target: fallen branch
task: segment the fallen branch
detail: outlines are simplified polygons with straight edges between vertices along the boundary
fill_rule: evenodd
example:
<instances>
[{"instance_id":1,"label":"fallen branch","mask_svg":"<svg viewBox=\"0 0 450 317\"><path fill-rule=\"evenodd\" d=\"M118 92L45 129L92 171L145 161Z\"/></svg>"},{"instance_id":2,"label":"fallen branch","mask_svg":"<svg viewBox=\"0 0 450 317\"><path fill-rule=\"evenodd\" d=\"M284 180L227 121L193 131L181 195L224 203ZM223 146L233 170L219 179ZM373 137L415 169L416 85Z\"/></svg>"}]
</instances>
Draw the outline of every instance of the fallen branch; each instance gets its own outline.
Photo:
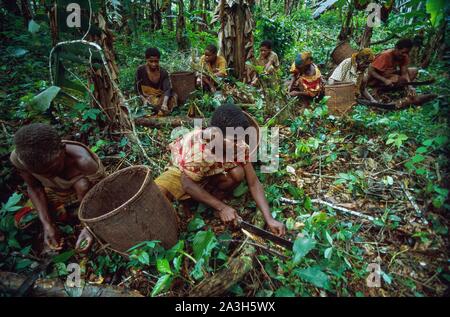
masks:
<instances>
[{"instance_id":1,"label":"fallen branch","mask_svg":"<svg viewBox=\"0 0 450 317\"><path fill-rule=\"evenodd\" d=\"M230 257L226 267L212 276L203 280L203 281L192 289L189 293L188 297L210 297L219 296L223 294L231 287L241 280L253 267L253 260L256 250L254 246L246 241L249 239L247 235L247 238L239 248L235 250L233 254ZM265 221L263 220L260 212L253 218L253 223L260 225Z\"/></svg>"},{"instance_id":2,"label":"fallen branch","mask_svg":"<svg viewBox=\"0 0 450 317\"><path fill-rule=\"evenodd\" d=\"M59 279L37 279L30 291L32 297L71 297L70 295L71 289L79 294L80 297L143 297L140 293L136 291L109 285L92 285L86 284L82 289L66 287ZM12 293L17 292L21 285L26 281L27 277L16 273L0 271L0 279L2 282L2 287L7 289L5 290Z\"/></svg>"},{"instance_id":3,"label":"fallen branch","mask_svg":"<svg viewBox=\"0 0 450 317\"><path fill-rule=\"evenodd\" d=\"M378 219L363 213L351 210L348 209L340 206L335 205L329 202L325 201L321 199L313 199L311 200L313 203L317 203L319 204L328 206L336 210L343 212L343 213L355 216L366 219L373 222L374 221ZM281 197L279 202L283 202L288 204L292 204L294 205L302 203L301 201L293 200L287 198Z\"/></svg>"},{"instance_id":4,"label":"fallen branch","mask_svg":"<svg viewBox=\"0 0 450 317\"><path fill-rule=\"evenodd\" d=\"M194 118L184 117L155 117L151 118L139 118L135 119L135 121L136 125L141 126L147 127L156 128L167 126L175 127L182 126L189 124L190 125L194 123Z\"/></svg>"},{"instance_id":5,"label":"fallen branch","mask_svg":"<svg viewBox=\"0 0 450 317\"><path fill-rule=\"evenodd\" d=\"M400 182L401 187L403 190L403 191L411 204L415 210L416 211L416 215L422 219L424 224L428 224L428 221L424 218L424 214L423 213L415 201L411 194L407 189L403 182Z\"/></svg>"}]
</instances>

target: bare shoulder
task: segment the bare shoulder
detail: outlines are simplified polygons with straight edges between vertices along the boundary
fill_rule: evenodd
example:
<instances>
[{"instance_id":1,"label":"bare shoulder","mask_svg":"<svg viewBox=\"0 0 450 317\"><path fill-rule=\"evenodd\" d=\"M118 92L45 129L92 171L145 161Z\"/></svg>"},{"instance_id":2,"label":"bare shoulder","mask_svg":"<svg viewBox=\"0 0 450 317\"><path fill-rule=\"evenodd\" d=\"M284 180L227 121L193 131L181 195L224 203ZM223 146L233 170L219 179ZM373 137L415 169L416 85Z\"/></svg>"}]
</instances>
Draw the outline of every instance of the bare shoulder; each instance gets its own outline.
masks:
<instances>
[{"instance_id":1,"label":"bare shoulder","mask_svg":"<svg viewBox=\"0 0 450 317\"><path fill-rule=\"evenodd\" d=\"M73 144L66 144L66 152L72 159L75 163L75 167L80 170L83 174L88 175L95 174L98 169L98 164L89 151L83 147L79 145Z\"/></svg>"}]
</instances>

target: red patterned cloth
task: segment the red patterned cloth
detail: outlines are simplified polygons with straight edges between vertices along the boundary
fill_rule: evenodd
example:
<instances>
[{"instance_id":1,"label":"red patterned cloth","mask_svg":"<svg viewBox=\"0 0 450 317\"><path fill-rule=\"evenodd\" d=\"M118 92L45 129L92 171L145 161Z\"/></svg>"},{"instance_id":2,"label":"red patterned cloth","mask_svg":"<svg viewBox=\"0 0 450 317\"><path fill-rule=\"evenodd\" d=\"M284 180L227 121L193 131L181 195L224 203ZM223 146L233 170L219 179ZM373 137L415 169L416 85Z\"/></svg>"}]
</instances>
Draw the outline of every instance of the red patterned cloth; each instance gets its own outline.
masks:
<instances>
[{"instance_id":1,"label":"red patterned cloth","mask_svg":"<svg viewBox=\"0 0 450 317\"><path fill-rule=\"evenodd\" d=\"M200 181L206 177L228 172L230 170L238 166L244 166L249 160L249 147L243 140L234 147L234 140L225 140L222 144L226 144L230 154L228 158L223 157L220 147L214 148L214 138L211 137L211 129L196 129L177 139L169 145L171 152L171 161L172 165L178 168L193 180ZM231 154L234 149L234 155Z\"/></svg>"}]
</instances>

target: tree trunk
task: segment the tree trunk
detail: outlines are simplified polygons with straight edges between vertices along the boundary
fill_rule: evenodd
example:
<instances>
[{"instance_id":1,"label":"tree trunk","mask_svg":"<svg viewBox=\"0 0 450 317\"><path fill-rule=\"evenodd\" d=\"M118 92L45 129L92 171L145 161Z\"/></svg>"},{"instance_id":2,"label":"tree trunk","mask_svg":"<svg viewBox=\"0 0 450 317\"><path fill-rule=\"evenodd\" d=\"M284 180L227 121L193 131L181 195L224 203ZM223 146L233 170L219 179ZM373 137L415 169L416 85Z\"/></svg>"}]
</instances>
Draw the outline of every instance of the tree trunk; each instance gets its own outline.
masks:
<instances>
[{"instance_id":1,"label":"tree trunk","mask_svg":"<svg viewBox=\"0 0 450 317\"><path fill-rule=\"evenodd\" d=\"M430 39L424 51L425 55L422 60L421 67L424 68L428 67L434 55L438 57L445 48L445 33L447 26L447 21L444 21L438 29L433 33L435 34L430 35Z\"/></svg>"},{"instance_id":2,"label":"tree trunk","mask_svg":"<svg viewBox=\"0 0 450 317\"><path fill-rule=\"evenodd\" d=\"M196 8L196 4L198 0L190 0L189 5L189 13L192 14L192 13ZM196 23L191 23L191 29L194 33L195 32L197 28Z\"/></svg>"},{"instance_id":3,"label":"tree trunk","mask_svg":"<svg viewBox=\"0 0 450 317\"><path fill-rule=\"evenodd\" d=\"M96 13L93 17L94 24L101 30L100 35L90 35L90 41L98 44L102 48L109 71L104 66L92 67L90 71L90 81L94 86L94 90L93 94L95 99L94 105L98 107L103 111L107 118L107 124L111 130L131 130L131 124L124 108L123 109L124 98L118 87L117 78L118 80L118 68L115 61L115 57L113 49L113 44L114 38L112 33L107 27L106 22L101 13Z\"/></svg>"},{"instance_id":4,"label":"tree trunk","mask_svg":"<svg viewBox=\"0 0 450 317\"><path fill-rule=\"evenodd\" d=\"M27 28L29 23L31 19L32 21L33 16L31 11L30 6L29 0L21 0L21 7L22 15L24 18L24 23Z\"/></svg>"},{"instance_id":5,"label":"tree trunk","mask_svg":"<svg viewBox=\"0 0 450 317\"><path fill-rule=\"evenodd\" d=\"M231 6L229 1L222 0L219 4L221 6L220 13L221 28L219 34L219 51L225 58L235 77L242 81L245 76L245 62L254 58L254 51L253 46L254 42L253 35L253 31L255 24L252 15L250 6L253 5L253 0L236 0L232 1Z\"/></svg>"},{"instance_id":6,"label":"tree trunk","mask_svg":"<svg viewBox=\"0 0 450 317\"><path fill-rule=\"evenodd\" d=\"M156 30L160 30L162 27L162 16L161 9L159 5L159 1L157 0L155 0L154 7L154 12L153 16L154 24L154 29Z\"/></svg>"},{"instance_id":7,"label":"tree trunk","mask_svg":"<svg viewBox=\"0 0 450 317\"><path fill-rule=\"evenodd\" d=\"M339 41L346 41L349 39L353 32L352 23L352 19L354 12L354 8L353 4L349 4L349 6L345 20L343 22L340 33L338 37Z\"/></svg>"},{"instance_id":8,"label":"tree trunk","mask_svg":"<svg viewBox=\"0 0 450 317\"><path fill-rule=\"evenodd\" d=\"M370 47L370 43L372 36L373 32L373 28L367 25L366 25L365 29L360 41L360 49Z\"/></svg>"},{"instance_id":9,"label":"tree trunk","mask_svg":"<svg viewBox=\"0 0 450 317\"><path fill-rule=\"evenodd\" d=\"M179 50L183 51L187 49L189 45L188 40L186 36L186 24L184 14L184 1L182 0L178 0L178 12L177 21L176 34L176 38Z\"/></svg>"},{"instance_id":10,"label":"tree trunk","mask_svg":"<svg viewBox=\"0 0 450 317\"><path fill-rule=\"evenodd\" d=\"M207 30L207 20L206 16L207 4L207 0L200 0L200 8L202 11L202 13L200 15L201 20L199 24L199 29L200 31L204 31Z\"/></svg>"},{"instance_id":11,"label":"tree trunk","mask_svg":"<svg viewBox=\"0 0 450 317\"><path fill-rule=\"evenodd\" d=\"M172 8L172 0L168 0L166 4L164 4L168 6L163 8L166 13L166 21L168 30L173 31L174 29L174 25L172 15L173 15Z\"/></svg>"},{"instance_id":12,"label":"tree trunk","mask_svg":"<svg viewBox=\"0 0 450 317\"><path fill-rule=\"evenodd\" d=\"M48 11L47 13L49 17L50 29L52 42L52 46L54 46L58 43L59 39L59 35L57 21L57 9L56 2L55 2L51 5L53 6L48 7Z\"/></svg>"},{"instance_id":13,"label":"tree trunk","mask_svg":"<svg viewBox=\"0 0 450 317\"><path fill-rule=\"evenodd\" d=\"M294 0L284 0L284 11L285 15L290 15L292 11L294 4Z\"/></svg>"}]
</instances>

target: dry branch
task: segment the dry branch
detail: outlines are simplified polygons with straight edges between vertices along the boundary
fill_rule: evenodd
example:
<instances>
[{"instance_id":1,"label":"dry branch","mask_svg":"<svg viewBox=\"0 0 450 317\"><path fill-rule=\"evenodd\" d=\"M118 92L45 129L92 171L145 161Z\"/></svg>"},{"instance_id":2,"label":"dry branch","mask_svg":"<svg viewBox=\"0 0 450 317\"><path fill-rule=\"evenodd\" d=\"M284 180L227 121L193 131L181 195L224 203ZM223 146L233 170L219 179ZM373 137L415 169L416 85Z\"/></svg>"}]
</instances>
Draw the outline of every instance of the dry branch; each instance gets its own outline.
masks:
<instances>
[{"instance_id":1,"label":"dry branch","mask_svg":"<svg viewBox=\"0 0 450 317\"><path fill-rule=\"evenodd\" d=\"M77 293L77 295L81 297L143 297L140 293L136 291L109 285L85 285L82 289L72 288L72 292L69 287L66 287L59 279L38 279L34 284L30 291L32 297L71 297L70 292ZM14 273L0 271L0 275L1 287L12 293L16 292L26 279L26 276Z\"/></svg>"}]
</instances>

